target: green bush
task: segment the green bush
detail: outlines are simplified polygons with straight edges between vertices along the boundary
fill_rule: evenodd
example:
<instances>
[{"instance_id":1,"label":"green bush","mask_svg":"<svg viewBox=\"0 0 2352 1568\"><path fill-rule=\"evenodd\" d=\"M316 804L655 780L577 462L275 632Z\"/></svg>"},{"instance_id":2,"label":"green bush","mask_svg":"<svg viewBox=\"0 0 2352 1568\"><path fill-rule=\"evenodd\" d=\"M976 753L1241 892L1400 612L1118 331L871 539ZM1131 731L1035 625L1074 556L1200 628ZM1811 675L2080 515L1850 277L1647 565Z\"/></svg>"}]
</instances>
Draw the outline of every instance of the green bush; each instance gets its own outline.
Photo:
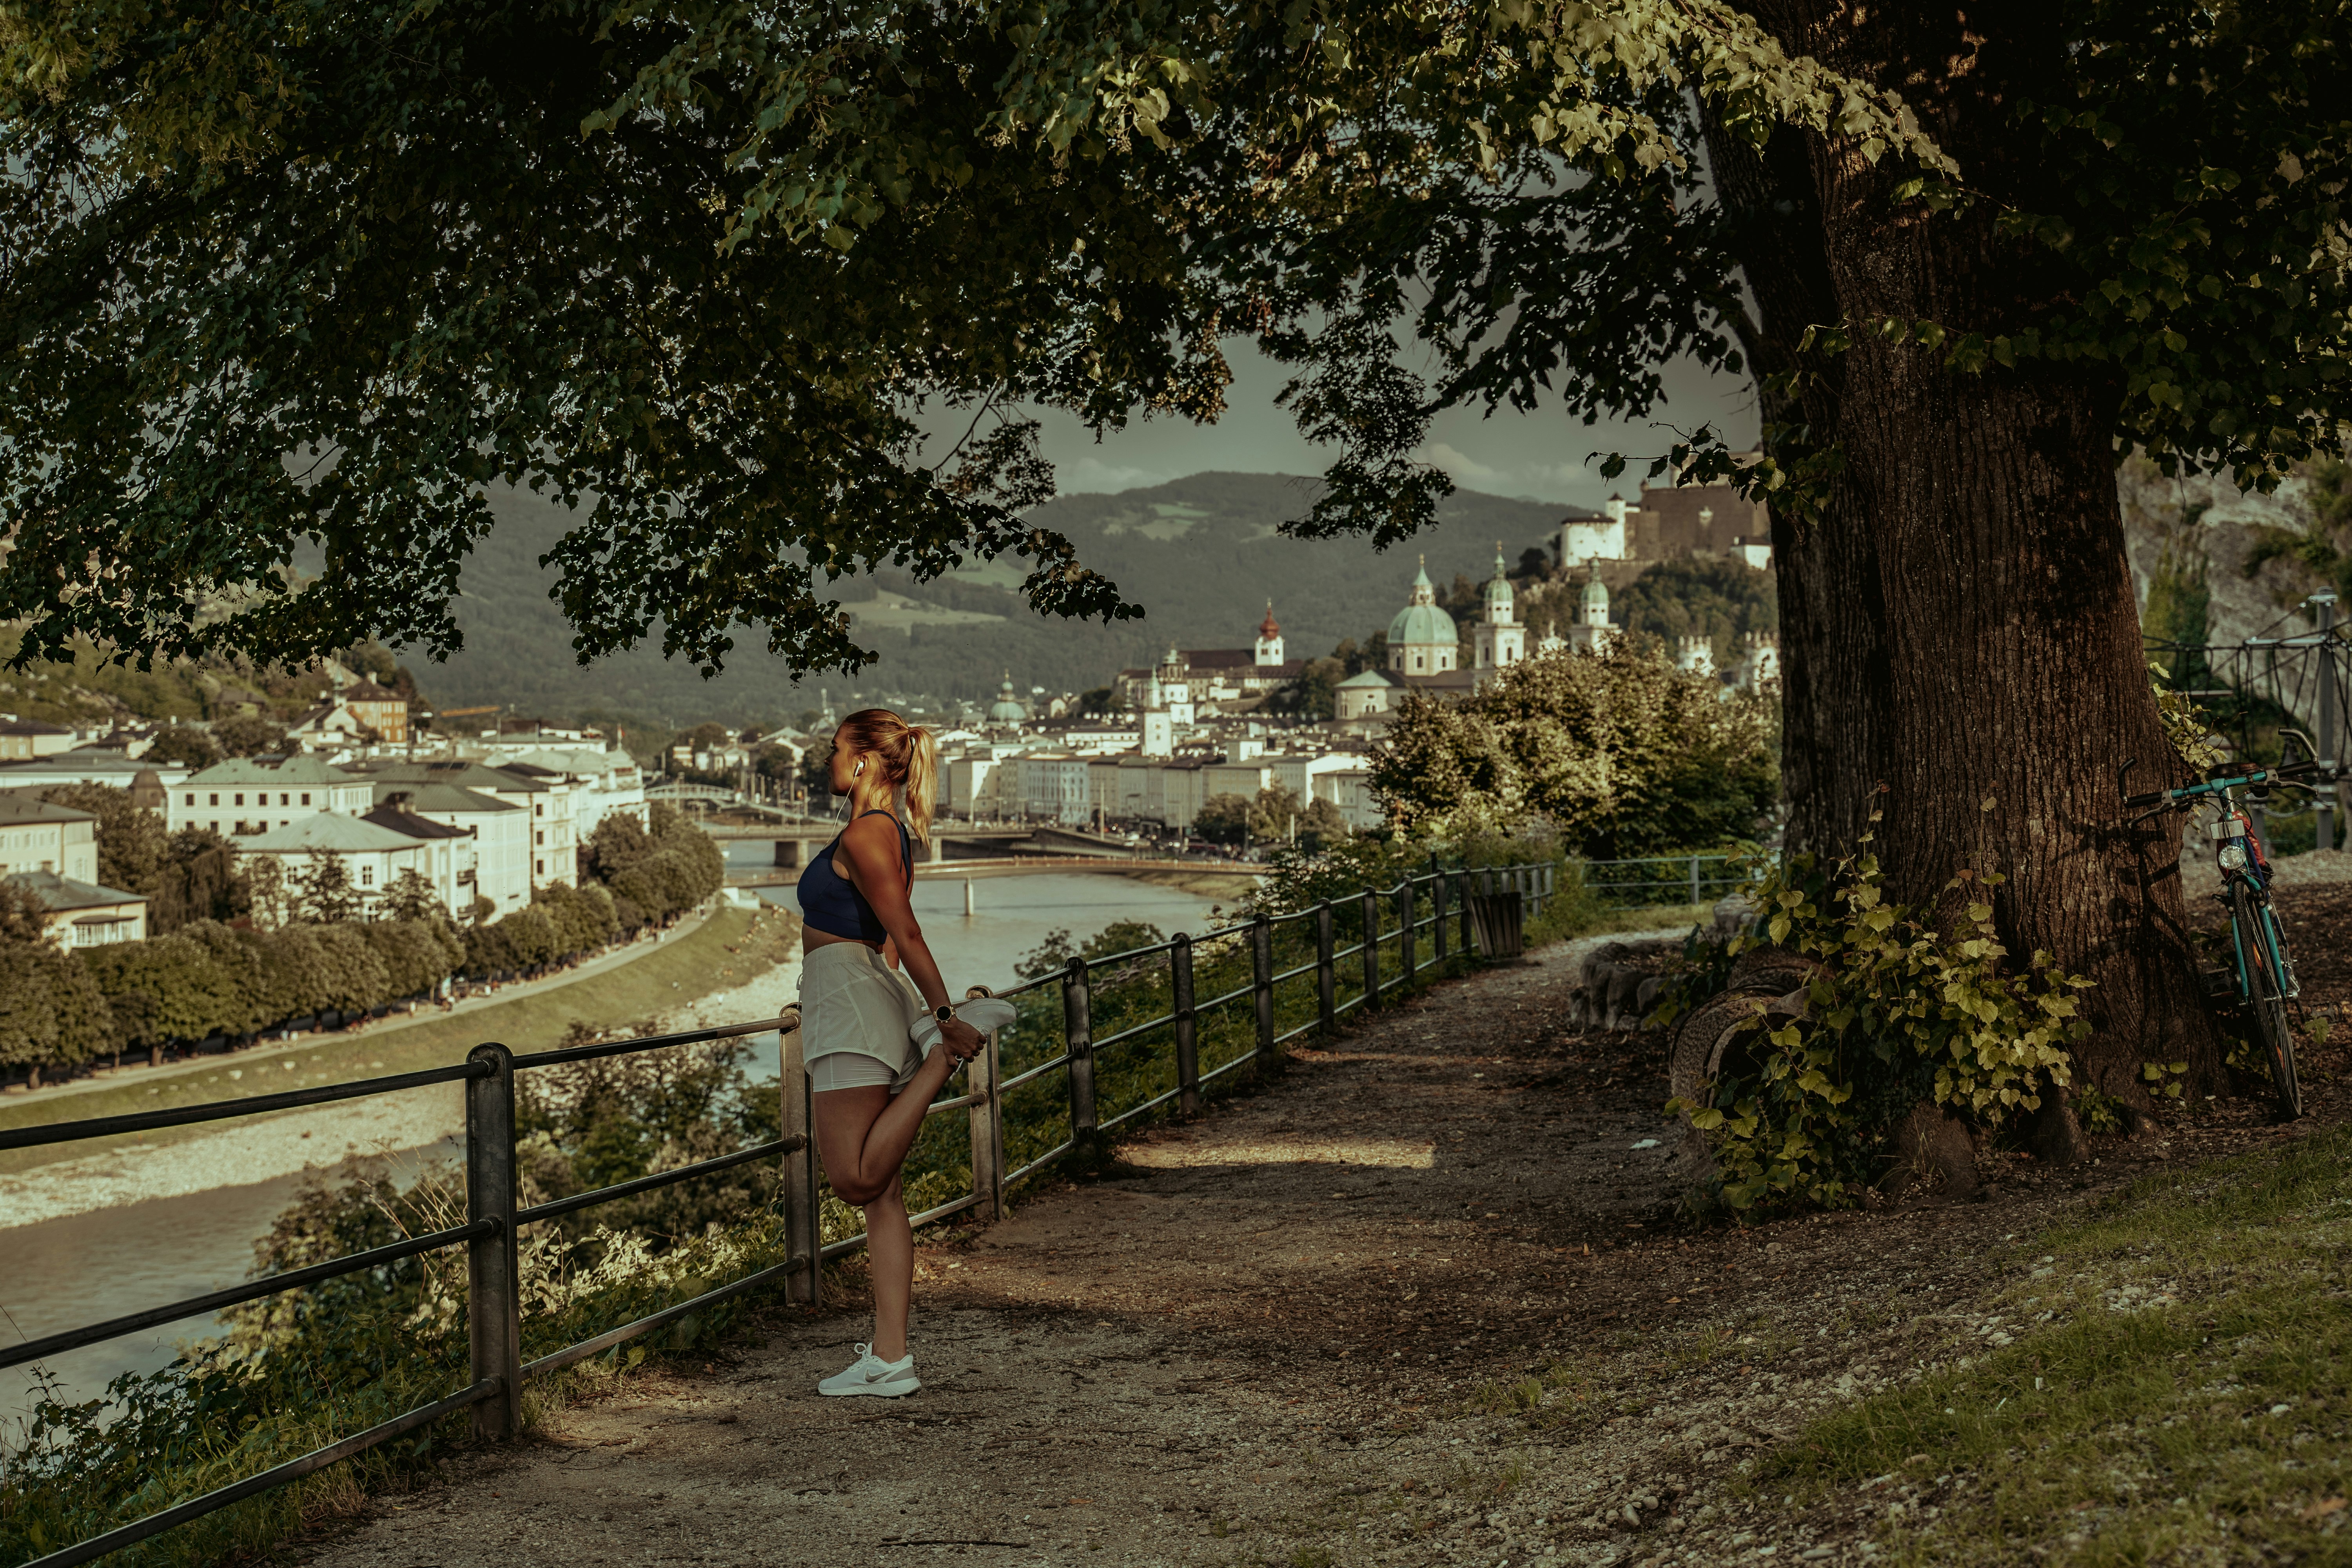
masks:
<instances>
[{"instance_id":1,"label":"green bush","mask_svg":"<svg viewBox=\"0 0 2352 1568\"><path fill-rule=\"evenodd\" d=\"M1992 927L1990 889L2004 879L1997 873L1960 875L1943 889L1954 907L1943 919L1885 901L1877 861L1865 852L1824 868L1811 855L1759 866L1742 893L1759 911L1757 928L1733 938L1717 959L1692 964L1652 1020L1669 1025L1728 973L1728 960L1759 944L1781 946L1814 963L1800 1016L1768 1015L1760 999L1725 1050L1723 1071L1692 1100L1669 1101L1669 1112L1686 1112L1716 1150L1719 1199L1737 1211L1852 1205L1876 1174L1892 1129L1922 1099L1952 1108L1980 1127L2039 1106L2042 1088L2070 1082L2068 1043L2088 1033L2073 994L2092 983L2055 969L2051 954L2039 951L2019 970Z\"/></svg>"},{"instance_id":2,"label":"green bush","mask_svg":"<svg viewBox=\"0 0 2352 1568\"><path fill-rule=\"evenodd\" d=\"M1415 837L1509 831L1529 819L1546 819L1580 855L1605 859L1709 847L1755 834L1778 798L1777 707L1768 700L1674 668L1652 639L1628 636L1600 656L1563 655L1530 658L1504 670L1465 700L1442 702L1419 693L1407 695L1372 763L1372 784L1401 828Z\"/></svg>"}]
</instances>

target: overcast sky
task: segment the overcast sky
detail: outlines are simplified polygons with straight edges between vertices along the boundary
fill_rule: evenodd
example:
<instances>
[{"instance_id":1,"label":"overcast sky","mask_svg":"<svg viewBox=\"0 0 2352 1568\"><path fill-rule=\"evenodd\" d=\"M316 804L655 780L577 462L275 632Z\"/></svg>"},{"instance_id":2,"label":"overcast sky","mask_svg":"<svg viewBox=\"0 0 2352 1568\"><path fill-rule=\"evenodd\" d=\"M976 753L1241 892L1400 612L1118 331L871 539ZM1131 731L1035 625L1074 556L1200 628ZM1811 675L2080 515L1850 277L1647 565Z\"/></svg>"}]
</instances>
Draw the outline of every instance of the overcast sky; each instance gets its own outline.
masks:
<instances>
[{"instance_id":1,"label":"overcast sky","mask_svg":"<svg viewBox=\"0 0 2352 1568\"><path fill-rule=\"evenodd\" d=\"M1615 449L1645 459L1672 446L1675 432L1714 422L1738 447L1754 444L1759 423L1745 379L1716 376L1685 361L1667 370L1667 403L1652 425L1582 426L1551 407L1526 416L1505 407L1489 419L1462 409L1438 418L1423 455L1465 487L1502 495L1596 507L1614 490L1633 494L1643 469L1634 466L1616 481L1602 479L1589 455ZM1238 342L1228 346L1234 373L1226 416L1213 427L1166 417L1138 421L1098 443L1076 420L1053 410L1042 414L1045 456L1055 462L1061 492L1113 491L1145 487L1205 470L1315 474L1328 465L1329 454L1303 440L1291 416L1273 405L1285 371Z\"/></svg>"}]
</instances>

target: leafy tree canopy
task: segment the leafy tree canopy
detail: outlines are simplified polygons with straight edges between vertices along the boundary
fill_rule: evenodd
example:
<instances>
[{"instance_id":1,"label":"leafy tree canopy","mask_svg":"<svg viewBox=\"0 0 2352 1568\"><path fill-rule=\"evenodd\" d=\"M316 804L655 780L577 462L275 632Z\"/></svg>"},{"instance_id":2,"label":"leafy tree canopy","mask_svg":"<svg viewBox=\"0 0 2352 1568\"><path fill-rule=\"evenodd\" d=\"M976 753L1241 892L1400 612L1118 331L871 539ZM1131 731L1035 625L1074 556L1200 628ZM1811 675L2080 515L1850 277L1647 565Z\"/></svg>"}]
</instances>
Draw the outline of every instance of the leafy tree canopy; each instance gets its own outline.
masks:
<instances>
[{"instance_id":1,"label":"leafy tree canopy","mask_svg":"<svg viewBox=\"0 0 2352 1568\"><path fill-rule=\"evenodd\" d=\"M1570 844L1594 858L1632 857L1716 846L1758 834L1779 792L1771 710L1766 700L1675 668L1648 639L1626 636L1601 655L1554 654L1513 665L1465 700L1444 704L1417 692L1407 694L1372 762L1372 784L1400 826L1414 837L1490 834L1534 817L1548 818Z\"/></svg>"},{"instance_id":2,"label":"leafy tree canopy","mask_svg":"<svg viewBox=\"0 0 2352 1568\"><path fill-rule=\"evenodd\" d=\"M867 0L845 13L483 5L415 10L332 1L299 13L245 3L164 29L108 5L70 5L23 21L0 49L0 135L13 176L0 189L0 311L13 352L0 375L6 500L26 526L0 570L0 618L30 617L19 658L54 655L77 633L140 657L231 647L281 659L378 640L445 651L460 637L448 608L465 555L488 525L483 486L524 484L585 509L551 558L583 658L660 633L665 650L715 668L747 626L800 668L863 661L820 582L887 563L926 580L971 557L1022 556L1031 605L1046 613L1125 618L1137 611L1055 535L1019 520L1052 486L1017 402L1057 405L1103 426L1140 407L1207 418L1222 407L1221 334L1239 331L1335 367L1299 395L1310 429L1337 436L1361 403L1386 438L1402 417L1385 348L1363 357L1430 222L1396 203L1461 185L1429 211L1452 225L1539 173L1564 220L1615 226L1696 177L1676 131L1687 89L1721 100L1742 122L1838 125L1937 162L1899 106L1785 52L1728 7L1658 4L1310 16L1261 5L940 9ZM1383 540L1410 530L1435 480L1396 497L1344 485L1331 507L1381 509ZM947 451L926 449L915 416L933 406L969 423ZM1360 226L1293 266L1297 225ZM1383 227L1385 263L1359 299L1362 247ZM1331 313L1311 344L1293 324ZM1654 372L1618 367L1654 395Z\"/></svg>"}]
</instances>

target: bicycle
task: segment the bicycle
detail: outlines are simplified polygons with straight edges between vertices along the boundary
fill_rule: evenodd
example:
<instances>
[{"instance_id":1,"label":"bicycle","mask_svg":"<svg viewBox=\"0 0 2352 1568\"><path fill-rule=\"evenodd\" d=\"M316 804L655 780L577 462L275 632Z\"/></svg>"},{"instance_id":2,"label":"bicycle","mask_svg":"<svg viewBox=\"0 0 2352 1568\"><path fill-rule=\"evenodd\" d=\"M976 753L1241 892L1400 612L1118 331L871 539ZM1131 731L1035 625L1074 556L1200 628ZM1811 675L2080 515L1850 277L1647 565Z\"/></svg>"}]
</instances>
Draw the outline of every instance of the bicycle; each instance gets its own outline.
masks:
<instances>
[{"instance_id":1,"label":"bicycle","mask_svg":"<svg viewBox=\"0 0 2352 1568\"><path fill-rule=\"evenodd\" d=\"M2283 746L2291 760L2298 742L2305 758L2263 769L2228 763L2210 770L2205 780L2180 787L2123 796L2126 809L2148 808L2124 822L2126 828L2158 815L2210 805L2217 808L2215 819L2206 827L2224 884L2220 899L2230 915L2234 973L2240 1005L2252 1015L2269 1058L2272 1079L2282 1111L2290 1121L2302 1115L2288 1005L2299 1002L2299 987L2270 896L2272 875L2266 855L2235 792L2245 790L2251 804L2265 804L2273 786L2309 788L2346 776L2347 770L2318 758L2310 738L2298 731L2282 730ZM2130 758L2118 771L2118 794L2134 760Z\"/></svg>"}]
</instances>

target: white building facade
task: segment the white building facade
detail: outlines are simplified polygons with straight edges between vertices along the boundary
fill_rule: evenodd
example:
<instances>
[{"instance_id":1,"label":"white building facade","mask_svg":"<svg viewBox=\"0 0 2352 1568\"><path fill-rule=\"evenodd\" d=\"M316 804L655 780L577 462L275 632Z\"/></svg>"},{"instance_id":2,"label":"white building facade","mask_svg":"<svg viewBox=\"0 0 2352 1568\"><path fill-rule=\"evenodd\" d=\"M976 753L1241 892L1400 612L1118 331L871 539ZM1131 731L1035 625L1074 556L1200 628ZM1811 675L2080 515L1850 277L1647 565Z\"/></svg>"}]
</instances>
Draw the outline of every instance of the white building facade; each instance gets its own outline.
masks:
<instances>
[{"instance_id":1,"label":"white building facade","mask_svg":"<svg viewBox=\"0 0 2352 1568\"><path fill-rule=\"evenodd\" d=\"M167 790L165 817L170 831L199 826L229 837L251 837L292 826L307 816L332 812L355 817L373 808L373 787L370 779L308 755L278 760L232 759L188 775Z\"/></svg>"}]
</instances>

